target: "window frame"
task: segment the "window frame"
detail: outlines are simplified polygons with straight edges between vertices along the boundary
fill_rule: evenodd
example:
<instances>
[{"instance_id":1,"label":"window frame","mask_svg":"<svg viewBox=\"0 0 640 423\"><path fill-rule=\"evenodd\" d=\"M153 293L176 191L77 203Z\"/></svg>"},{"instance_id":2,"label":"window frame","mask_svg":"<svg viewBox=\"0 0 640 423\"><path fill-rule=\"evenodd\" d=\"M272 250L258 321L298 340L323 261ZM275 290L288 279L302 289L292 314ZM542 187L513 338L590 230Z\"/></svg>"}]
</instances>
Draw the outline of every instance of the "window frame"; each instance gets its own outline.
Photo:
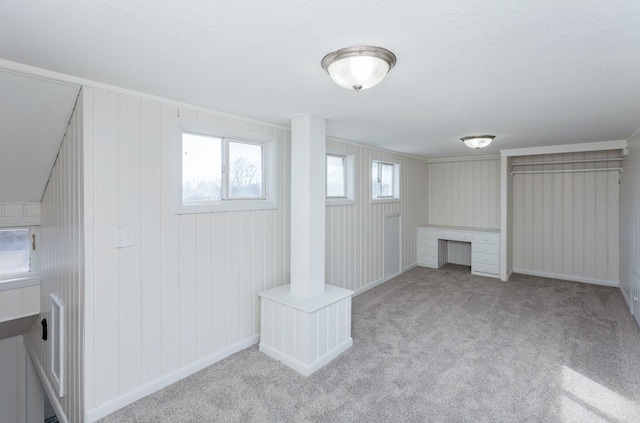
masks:
<instances>
[{"instance_id":1,"label":"window frame","mask_svg":"<svg viewBox=\"0 0 640 423\"><path fill-rule=\"evenodd\" d=\"M355 159L355 152L350 150L346 150L327 146L325 156L325 205L329 206L356 205L356 197L355 188L356 184ZM326 197L326 191L327 178L326 169L326 156L335 156L344 157L345 175L345 197Z\"/></svg>"},{"instance_id":2,"label":"window frame","mask_svg":"<svg viewBox=\"0 0 640 423\"><path fill-rule=\"evenodd\" d=\"M274 135L266 135L236 128L231 128L177 117L176 128L174 176L174 214L185 214L276 209L278 205L278 138ZM221 157L222 165L228 167L229 157L228 142L237 142L264 146L262 152L263 157L262 170L263 198L228 198L229 186L229 178L223 178L222 199L208 202L190 203L183 203L182 162L182 136L184 132L199 135L222 138Z\"/></svg>"},{"instance_id":3,"label":"window frame","mask_svg":"<svg viewBox=\"0 0 640 423\"><path fill-rule=\"evenodd\" d=\"M385 157L370 156L369 165L369 195L371 203L381 203L400 202L400 165L399 161ZM378 196L374 197L373 178L373 166L374 162L393 166L393 192L391 196L386 196L382 197ZM380 187L378 185L378 192L380 191ZM380 172L380 167L378 167L378 172ZM377 184L382 183L379 180Z\"/></svg>"},{"instance_id":4,"label":"window frame","mask_svg":"<svg viewBox=\"0 0 640 423\"><path fill-rule=\"evenodd\" d=\"M11 285L12 289L13 288L31 285L29 283L25 284L24 282L39 278L39 259L38 255L39 247L39 226L33 226L23 225L18 222L15 223L17 224L0 226L0 230L8 230L29 229L30 247L30 268L28 272L23 272L0 275L0 285L4 289L9 289L7 286Z\"/></svg>"}]
</instances>

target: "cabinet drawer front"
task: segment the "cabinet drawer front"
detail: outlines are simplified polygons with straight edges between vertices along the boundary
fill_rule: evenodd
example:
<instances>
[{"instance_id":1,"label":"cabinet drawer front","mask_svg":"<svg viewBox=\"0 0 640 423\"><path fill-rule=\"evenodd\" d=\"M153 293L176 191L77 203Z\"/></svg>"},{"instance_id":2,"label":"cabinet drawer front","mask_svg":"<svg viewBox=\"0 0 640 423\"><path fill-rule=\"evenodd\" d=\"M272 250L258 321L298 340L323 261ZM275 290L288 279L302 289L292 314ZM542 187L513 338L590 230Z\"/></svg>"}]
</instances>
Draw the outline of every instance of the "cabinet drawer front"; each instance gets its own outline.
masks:
<instances>
[{"instance_id":1,"label":"cabinet drawer front","mask_svg":"<svg viewBox=\"0 0 640 423\"><path fill-rule=\"evenodd\" d=\"M437 247L438 243L437 239L435 238L418 238L417 243L418 249L422 248L423 247L433 247L433 248Z\"/></svg>"},{"instance_id":2,"label":"cabinet drawer front","mask_svg":"<svg viewBox=\"0 0 640 423\"><path fill-rule=\"evenodd\" d=\"M475 242L486 244L492 244L499 245L500 239L500 235L498 234L474 234L473 239L474 243Z\"/></svg>"},{"instance_id":3,"label":"cabinet drawer front","mask_svg":"<svg viewBox=\"0 0 640 423\"><path fill-rule=\"evenodd\" d=\"M433 268L437 268L437 261L436 257L420 255L418 255L417 260L417 264L421 266L424 266Z\"/></svg>"},{"instance_id":4,"label":"cabinet drawer front","mask_svg":"<svg viewBox=\"0 0 640 423\"><path fill-rule=\"evenodd\" d=\"M499 245L493 244L485 244L474 242L473 245L473 252L476 253L488 254L499 255L500 253L500 249Z\"/></svg>"},{"instance_id":5,"label":"cabinet drawer front","mask_svg":"<svg viewBox=\"0 0 640 423\"><path fill-rule=\"evenodd\" d=\"M472 235L471 233L452 231L438 231L438 238L442 239L451 240L471 242L472 240Z\"/></svg>"},{"instance_id":6,"label":"cabinet drawer front","mask_svg":"<svg viewBox=\"0 0 640 423\"><path fill-rule=\"evenodd\" d=\"M472 270L475 272L479 272L497 275L499 274L499 266L497 265L486 264L478 263L474 262L473 265Z\"/></svg>"},{"instance_id":7,"label":"cabinet drawer front","mask_svg":"<svg viewBox=\"0 0 640 423\"><path fill-rule=\"evenodd\" d=\"M474 253L472 256L472 261L475 263L488 264L495 265L499 265L499 256L497 255L490 254Z\"/></svg>"},{"instance_id":8,"label":"cabinet drawer front","mask_svg":"<svg viewBox=\"0 0 640 423\"><path fill-rule=\"evenodd\" d=\"M423 246L418 248L418 255L422 256L437 257L437 248L435 247L429 247Z\"/></svg>"}]
</instances>

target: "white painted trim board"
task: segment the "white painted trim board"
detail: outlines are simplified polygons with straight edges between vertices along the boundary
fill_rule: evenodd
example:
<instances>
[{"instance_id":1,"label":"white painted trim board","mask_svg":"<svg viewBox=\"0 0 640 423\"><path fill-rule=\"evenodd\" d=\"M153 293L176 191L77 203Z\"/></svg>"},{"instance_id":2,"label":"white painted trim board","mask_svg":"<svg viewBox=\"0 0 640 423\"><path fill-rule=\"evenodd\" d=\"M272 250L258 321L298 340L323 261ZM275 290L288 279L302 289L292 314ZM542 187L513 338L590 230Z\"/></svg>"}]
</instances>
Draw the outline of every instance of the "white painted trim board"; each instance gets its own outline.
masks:
<instances>
[{"instance_id":1,"label":"white painted trim board","mask_svg":"<svg viewBox=\"0 0 640 423\"><path fill-rule=\"evenodd\" d=\"M539 272L530 270L514 268L512 273L517 273L525 275L536 276L555 279L570 281L575 282L585 283L602 286L615 287L619 288L619 281L610 281L593 279L576 276L556 274L543 272Z\"/></svg>"},{"instance_id":2,"label":"white painted trim board","mask_svg":"<svg viewBox=\"0 0 640 423\"><path fill-rule=\"evenodd\" d=\"M59 402L59 398L57 394L46 376L45 372L40 363L36 358L37 357L31 346L28 342L24 342L24 336L23 341L28 354L39 377L41 383L46 393L60 423L68 423L67 418Z\"/></svg>"}]
</instances>

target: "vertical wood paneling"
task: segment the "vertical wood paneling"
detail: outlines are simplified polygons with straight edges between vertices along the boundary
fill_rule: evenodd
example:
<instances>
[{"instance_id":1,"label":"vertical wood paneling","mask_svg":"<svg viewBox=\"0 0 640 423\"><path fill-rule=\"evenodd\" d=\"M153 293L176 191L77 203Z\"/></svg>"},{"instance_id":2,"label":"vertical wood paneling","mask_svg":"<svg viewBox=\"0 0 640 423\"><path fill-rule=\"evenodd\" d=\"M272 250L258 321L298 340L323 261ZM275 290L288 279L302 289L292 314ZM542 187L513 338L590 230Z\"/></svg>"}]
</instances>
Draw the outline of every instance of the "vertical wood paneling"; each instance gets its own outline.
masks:
<instances>
[{"instance_id":1,"label":"vertical wood paneling","mask_svg":"<svg viewBox=\"0 0 640 423\"><path fill-rule=\"evenodd\" d=\"M85 376L84 359L85 298L84 251L84 186L82 182L82 176L84 172L84 151L83 140L85 128L83 119L84 101L84 93L81 94L64 137L41 202L40 257L40 318L50 318L49 294L54 293L64 302L65 363L63 376L65 389L63 398L55 398L64 414L60 419L72 422L81 421L84 414L84 382ZM50 344L41 340L40 325L33 325L24 337L25 345L33 352L34 365L42 369L47 376L45 383L50 383ZM38 207L27 207L27 213L37 214Z\"/></svg>"},{"instance_id":2,"label":"vertical wood paneling","mask_svg":"<svg viewBox=\"0 0 640 423\"><path fill-rule=\"evenodd\" d=\"M157 181L162 180L162 107L160 103L148 100L142 100L140 118L140 141L141 145L140 164L140 217L140 226L138 243L140 251L140 280L141 288L139 302L141 313L140 325L141 329L141 383L147 383L158 378L163 374L162 335L163 326L157 323L162 321L162 311L163 299L161 263L162 259L162 190Z\"/></svg>"},{"instance_id":3,"label":"vertical wood paneling","mask_svg":"<svg viewBox=\"0 0 640 423\"><path fill-rule=\"evenodd\" d=\"M640 239L640 129L628 141L628 154L623 161L624 172L620 176L620 213L619 217L620 233L619 267L620 271L620 288L631 312L636 312L638 304L633 301L633 296L636 292L637 286L633 286L637 279L633 276L635 272L640 272L640 251L637 246ZM613 251L610 251L609 262L614 261ZM611 225L615 225L614 218L611 214ZM615 185L616 180L610 181L609 186Z\"/></svg>"},{"instance_id":4,"label":"vertical wood paneling","mask_svg":"<svg viewBox=\"0 0 640 423\"><path fill-rule=\"evenodd\" d=\"M500 200L499 196L500 178L500 160L496 159L485 160L434 162L428 164L426 183L428 188L428 224L454 226L484 228L499 228L500 222Z\"/></svg>"},{"instance_id":5,"label":"vertical wood paneling","mask_svg":"<svg viewBox=\"0 0 640 423\"><path fill-rule=\"evenodd\" d=\"M514 270L561 276L567 278L611 284L617 284L619 275L617 262L618 242L619 187L617 171L602 172L586 172L539 174L518 174L513 176L513 196L514 244L513 248ZM588 159L614 157L619 157L619 151L609 151L518 157L513 158L513 163ZM584 163L518 166L516 170L546 170L614 167L615 163Z\"/></svg>"},{"instance_id":6,"label":"vertical wood paneling","mask_svg":"<svg viewBox=\"0 0 640 423\"><path fill-rule=\"evenodd\" d=\"M384 215L392 213L402 213L402 229L401 233L402 263L404 269L416 263L415 228L426 223L427 215L426 202L426 166L421 160L401 155L329 139L326 146L354 152L356 196L354 205L334 206L326 206L326 283L335 286L357 291L384 280L383 267L383 233ZM370 203L371 187L370 162L371 156L387 158L400 163L400 201L391 203Z\"/></svg>"},{"instance_id":7,"label":"vertical wood paneling","mask_svg":"<svg viewBox=\"0 0 640 423\"><path fill-rule=\"evenodd\" d=\"M0 340L0 422L27 423L27 398L26 381L27 377L26 368L26 351L24 345L22 336L18 336Z\"/></svg>"},{"instance_id":8,"label":"vertical wood paneling","mask_svg":"<svg viewBox=\"0 0 640 423\"><path fill-rule=\"evenodd\" d=\"M86 88L94 99L87 112L95 129L85 141L92 153L87 166L93 171L86 178L95 208L93 236L87 248L94 277L87 280L87 291L92 293L92 300L87 305L87 333L99 333L86 344L89 376L86 402L88 411L125 396L168 375L258 335L260 328L258 292L289 282L289 180L290 136L286 131L208 112L191 110L115 92ZM176 145L175 120L179 117L187 118L277 136L279 149L278 168L279 205L276 210L178 215L174 213L174 172ZM131 226L136 234L135 246L117 249L112 246L113 228Z\"/></svg>"}]
</instances>

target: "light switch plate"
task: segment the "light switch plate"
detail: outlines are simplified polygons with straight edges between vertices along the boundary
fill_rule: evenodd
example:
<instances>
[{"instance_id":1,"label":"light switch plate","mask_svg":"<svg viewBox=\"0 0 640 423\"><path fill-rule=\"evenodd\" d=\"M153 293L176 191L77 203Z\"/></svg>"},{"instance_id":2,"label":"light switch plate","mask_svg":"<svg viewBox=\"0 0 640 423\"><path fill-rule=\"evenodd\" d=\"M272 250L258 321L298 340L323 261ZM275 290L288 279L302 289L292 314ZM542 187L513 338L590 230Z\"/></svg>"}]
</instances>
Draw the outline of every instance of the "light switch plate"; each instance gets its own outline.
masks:
<instances>
[{"instance_id":1,"label":"light switch plate","mask_svg":"<svg viewBox=\"0 0 640 423\"><path fill-rule=\"evenodd\" d=\"M117 228L113 230L113 247L118 248L134 246L135 244L135 240L134 229L131 227L125 227L121 228Z\"/></svg>"}]
</instances>

